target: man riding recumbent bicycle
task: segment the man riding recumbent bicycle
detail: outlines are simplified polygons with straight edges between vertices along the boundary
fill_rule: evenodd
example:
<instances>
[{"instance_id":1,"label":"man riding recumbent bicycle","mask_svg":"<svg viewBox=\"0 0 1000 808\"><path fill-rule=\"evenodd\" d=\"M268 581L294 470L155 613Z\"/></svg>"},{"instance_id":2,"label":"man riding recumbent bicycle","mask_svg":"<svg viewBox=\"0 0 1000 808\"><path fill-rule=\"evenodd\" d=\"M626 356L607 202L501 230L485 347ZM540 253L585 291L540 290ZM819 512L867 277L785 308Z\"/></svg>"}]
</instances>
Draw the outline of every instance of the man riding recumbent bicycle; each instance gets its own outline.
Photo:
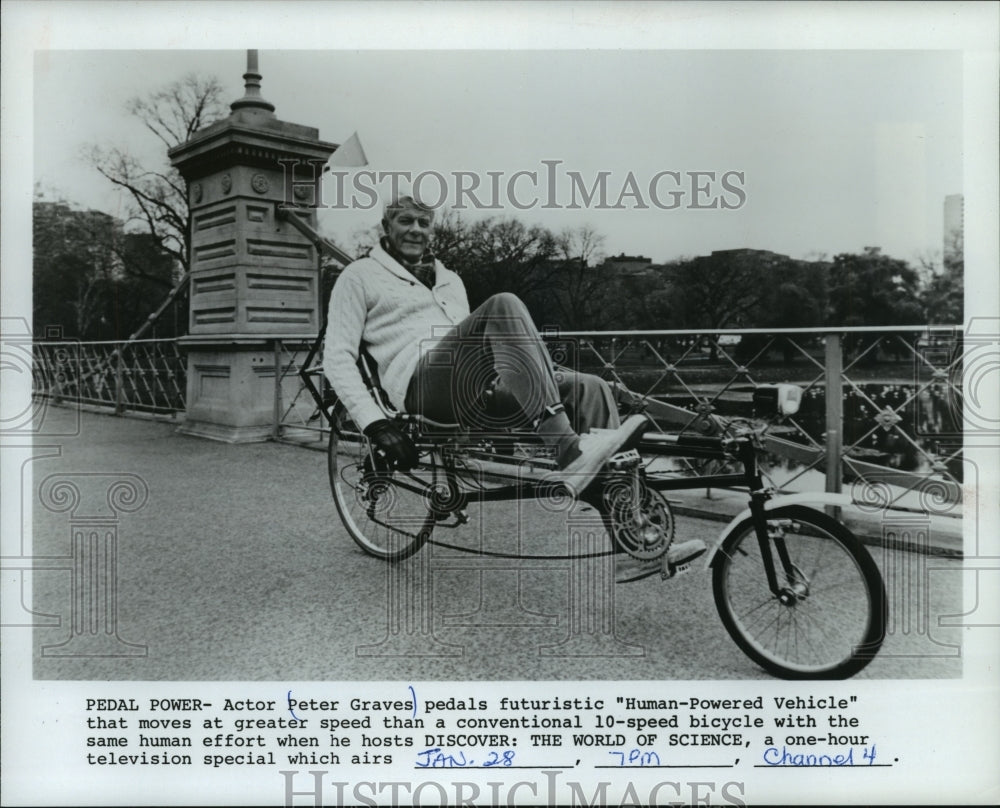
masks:
<instances>
[{"instance_id":1,"label":"man riding recumbent bicycle","mask_svg":"<svg viewBox=\"0 0 1000 808\"><path fill-rule=\"evenodd\" d=\"M382 223L385 235L369 256L346 267L331 292L326 330L307 361L302 376L330 423L329 474L337 510L351 536L365 552L388 561L402 560L419 550L435 529L464 525L470 505L490 501L571 496L599 510L616 554L615 579L620 583L683 572L708 549L699 539L675 540L673 516L663 490L738 486L748 489L749 509L732 520L709 556L717 605L726 629L745 653L775 675L798 678L835 678L853 675L873 658L881 644L886 618L885 592L878 569L859 541L839 522L801 503L809 499L843 505L850 501L831 495L775 497L764 487L757 464L756 432L749 424L733 422L716 435L665 435L647 415L631 411L640 399L593 376L555 366L525 307L513 294L494 295L470 314L463 283L428 252L434 212L409 196L388 203ZM740 473L685 477L655 471L649 460L660 455L735 461ZM754 401L788 413L798 408L797 387L761 387ZM336 396L327 397L313 361L322 341L322 369Z\"/></svg>"}]
</instances>

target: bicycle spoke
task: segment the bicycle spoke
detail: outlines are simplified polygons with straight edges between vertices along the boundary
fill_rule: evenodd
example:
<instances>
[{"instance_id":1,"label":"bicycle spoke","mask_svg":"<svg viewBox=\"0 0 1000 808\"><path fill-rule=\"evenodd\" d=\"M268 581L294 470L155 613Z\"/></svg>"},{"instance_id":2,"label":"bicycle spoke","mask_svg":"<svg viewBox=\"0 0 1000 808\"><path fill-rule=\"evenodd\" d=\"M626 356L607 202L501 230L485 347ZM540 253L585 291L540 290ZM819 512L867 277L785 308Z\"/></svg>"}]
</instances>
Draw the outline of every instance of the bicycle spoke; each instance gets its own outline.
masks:
<instances>
[{"instance_id":1,"label":"bicycle spoke","mask_svg":"<svg viewBox=\"0 0 1000 808\"><path fill-rule=\"evenodd\" d=\"M877 648L880 641L883 618L875 595L883 590L879 573L867 552L845 528L821 513L793 506L782 510L796 514L795 520L781 519L777 511L768 517L770 537L784 543L788 566L778 570L781 599L768 592L761 598L766 577L756 533L749 520L725 540L713 580L721 617L731 635L750 656L772 672L789 677L820 678L849 675L864 666L873 654L858 649Z\"/></svg>"},{"instance_id":2,"label":"bicycle spoke","mask_svg":"<svg viewBox=\"0 0 1000 808\"><path fill-rule=\"evenodd\" d=\"M366 553L387 560L399 560L415 552L428 538L433 528L434 518L429 505L437 473L432 457L427 457L427 462L408 472L394 472L374 469L367 442L344 418L343 412L338 411L340 437L335 430L331 435L328 457L332 490L335 502L348 533Z\"/></svg>"}]
</instances>

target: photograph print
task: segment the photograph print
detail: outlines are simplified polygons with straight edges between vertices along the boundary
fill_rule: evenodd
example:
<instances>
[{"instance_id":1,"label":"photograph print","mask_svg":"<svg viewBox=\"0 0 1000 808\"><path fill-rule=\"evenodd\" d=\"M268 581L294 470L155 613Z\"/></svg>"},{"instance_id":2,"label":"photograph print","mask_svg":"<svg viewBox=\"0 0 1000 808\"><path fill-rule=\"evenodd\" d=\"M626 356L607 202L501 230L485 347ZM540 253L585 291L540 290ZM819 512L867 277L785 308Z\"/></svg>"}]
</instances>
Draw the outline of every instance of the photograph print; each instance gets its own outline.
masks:
<instances>
[{"instance_id":1,"label":"photograph print","mask_svg":"<svg viewBox=\"0 0 1000 808\"><path fill-rule=\"evenodd\" d=\"M996 6L941 4L251 4L29 4L4 2L2 389L4 804L664 804L989 801L995 793L996 636L997 324Z\"/></svg>"},{"instance_id":2,"label":"photograph print","mask_svg":"<svg viewBox=\"0 0 1000 808\"><path fill-rule=\"evenodd\" d=\"M37 679L367 679L391 658L398 674L420 679L559 679L569 661L575 678L684 679L961 677L961 632L936 618L961 612L962 486L976 481L962 454L963 240L961 54L942 51L230 51L49 51L36 54L33 255L35 389L38 429L64 435L60 457L34 460L34 553L65 557L65 566L35 577L33 612L65 619L34 627ZM83 521L108 519L102 543L66 546ZM114 626L93 640L88 621ZM73 577L97 563L106 573Z\"/></svg>"}]
</instances>

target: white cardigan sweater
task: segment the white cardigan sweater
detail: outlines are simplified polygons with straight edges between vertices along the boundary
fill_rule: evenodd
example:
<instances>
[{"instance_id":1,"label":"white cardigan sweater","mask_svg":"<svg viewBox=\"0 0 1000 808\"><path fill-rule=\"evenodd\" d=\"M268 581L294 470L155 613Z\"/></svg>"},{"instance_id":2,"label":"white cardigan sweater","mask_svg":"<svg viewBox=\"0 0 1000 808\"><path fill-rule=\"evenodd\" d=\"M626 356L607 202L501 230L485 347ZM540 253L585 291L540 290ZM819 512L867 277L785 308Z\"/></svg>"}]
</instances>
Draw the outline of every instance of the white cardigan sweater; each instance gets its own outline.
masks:
<instances>
[{"instance_id":1,"label":"white cardigan sweater","mask_svg":"<svg viewBox=\"0 0 1000 808\"><path fill-rule=\"evenodd\" d=\"M460 277L435 261L435 287L429 290L380 246L376 246L368 257L353 262L342 272L331 292L323 357L323 371L356 424L362 429L383 416L366 389L356 365L362 343L377 363L381 384L395 408L402 410L409 383L420 357L438 342L445 333L469 314L467 295Z\"/></svg>"}]
</instances>

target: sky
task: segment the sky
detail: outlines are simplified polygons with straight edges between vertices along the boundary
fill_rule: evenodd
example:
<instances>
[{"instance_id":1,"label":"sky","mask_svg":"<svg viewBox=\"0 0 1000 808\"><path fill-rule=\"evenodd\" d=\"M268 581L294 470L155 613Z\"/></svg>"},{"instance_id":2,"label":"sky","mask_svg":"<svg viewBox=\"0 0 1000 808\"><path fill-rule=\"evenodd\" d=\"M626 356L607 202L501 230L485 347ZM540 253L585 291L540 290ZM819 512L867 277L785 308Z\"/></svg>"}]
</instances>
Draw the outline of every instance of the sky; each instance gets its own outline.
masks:
<instances>
[{"instance_id":1,"label":"sky","mask_svg":"<svg viewBox=\"0 0 1000 808\"><path fill-rule=\"evenodd\" d=\"M876 246L910 262L941 253L944 197L963 192L963 69L961 53L953 50L722 49L704 50L593 49L487 50L300 50L260 49L263 96L275 104L279 119L318 127L322 139L340 144L357 131L373 171L435 171L448 178L445 206L455 203L453 171L473 171L486 185L489 172L502 172L501 190L516 171L539 171L540 191L523 177L515 187L520 202L535 208L462 212L466 216L513 216L557 230L588 225L604 236L605 254L642 254L657 262L745 246L809 259ZM191 72L219 77L229 102L243 95L244 50L97 50L41 50L34 58L33 173L46 195L119 214L121 202L81 155L89 144L123 146L152 163L165 159L161 143L124 110L128 99L149 93ZM633 175L640 194L623 198L624 209L568 208L572 171L589 187L606 171L609 207ZM347 246L354 232L377 223L379 210L324 210L319 213L320 228ZM555 161L557 209L541 209L547 195L545 161ZM743 194L725 193L719 181L727 172ZM734 205L734 209L690 209L715 199ZM684 190L676 210L658 208L669 203L671 189ZM648 185L663 171L679 172L681 183L661 173L653 200ZM693 180L707 190L694 194L691 172L715 172L715 182L704 175ZM430 179L421 189L439 196L441 184ZM327 201L337 193L329 178L324 188Z\"/></svg>"}]
</instances>

